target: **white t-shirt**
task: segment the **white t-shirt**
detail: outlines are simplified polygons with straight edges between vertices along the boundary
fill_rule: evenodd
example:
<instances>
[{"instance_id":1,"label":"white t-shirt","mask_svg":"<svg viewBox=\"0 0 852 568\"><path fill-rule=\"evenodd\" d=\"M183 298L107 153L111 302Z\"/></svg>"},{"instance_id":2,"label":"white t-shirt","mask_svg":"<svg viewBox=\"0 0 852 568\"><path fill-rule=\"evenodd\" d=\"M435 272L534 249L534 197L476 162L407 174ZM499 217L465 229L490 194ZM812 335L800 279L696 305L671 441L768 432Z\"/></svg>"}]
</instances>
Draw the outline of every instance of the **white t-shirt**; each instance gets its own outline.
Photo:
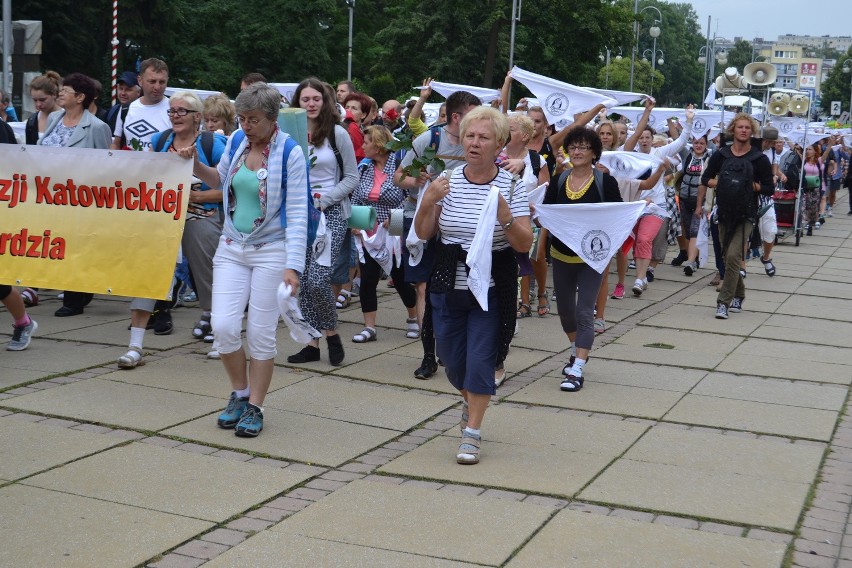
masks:
<instances>
[{"instance_id":1,"label":"white t-shirt","mask_svg":"<svg viewBox=\"0 0 852 568\"><path fill-rule=\"evenodd\" d=\"M333 190L339 182L338 162L327 138L319 148L309 145L309 156L314 160L310 171L311 193L314 195L318 194L321 196Z\"/></svg>"},{"instance_id":2,"label":"white t-shirt","mask_svg":"<svg viewBox=\"0 0 852 568\"><path fill-rule=\"evenodd\" d=\"M446 244L460 244L465 251L469 250L471 244L476 233L480 212L483 208L491 185L497 186L501 194L510 206L513 217L529 216L529 205L525 188L523 183L515 183L514 195L510 196L512 177L507 171L500 169L495 179L485 184L475 184L469 181L464 174L465 167L459 167L454 170L450 180L450 193L437 203L442 207L439 219L439 228L442 242ZM495 221L492 251L500 250L510 246L505 231L499 221ZM468 289L466 272L464 263L460 262L456 271L455 289ZM493 278L490 285L494 285Z\"/></svg>"},{"instance_id":3,"label":"white t-shirt","mask_svg":"<svg viewBox=\"0 0 852 568\"><path fill-rule=\"evenodd\" d=\"M143 105L140 98L132 102L129 107L126 117L123 121L120 114L117 118L114 136L119 137L124 133L128 147L133 148L131 140L137 140L145 151L150 150L152 136L156 133L171 128L171 122L168 116L169 102L167 98L163 98L160 102L154 105Z\"/></svg>"},{"instance_id":4,"label":"white t-shirt","mask_svg":"<svg viewBox=\"0 0 852 568\"><path fill-rule=\"evenodd\" d=\"M771 164L780 164L782 158L790 151L788 146L785 145L781 153L774 152L774 147L768 149L764 151L764 153L770 161Z\"/></svg>"}]
</instances>

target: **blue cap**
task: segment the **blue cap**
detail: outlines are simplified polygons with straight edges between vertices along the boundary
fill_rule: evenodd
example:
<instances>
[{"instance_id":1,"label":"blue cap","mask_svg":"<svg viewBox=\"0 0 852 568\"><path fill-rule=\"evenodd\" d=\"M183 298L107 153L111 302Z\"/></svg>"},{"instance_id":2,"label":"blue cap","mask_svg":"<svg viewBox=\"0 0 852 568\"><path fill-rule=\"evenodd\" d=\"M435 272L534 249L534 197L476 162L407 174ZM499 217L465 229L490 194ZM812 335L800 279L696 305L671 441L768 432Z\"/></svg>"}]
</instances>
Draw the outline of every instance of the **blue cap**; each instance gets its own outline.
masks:
<instances>
[{"instance_id":1,"label":"blue cap","mask_svg":"<svg viewBox=\"0 0 852 568\"><path fill-rule=\"evenodd\" d=\"M134 87L138 86L137 74L130 71L125 71L117 78L117 83L123 83L130 87Z\"/></svg>"}]
</instances>

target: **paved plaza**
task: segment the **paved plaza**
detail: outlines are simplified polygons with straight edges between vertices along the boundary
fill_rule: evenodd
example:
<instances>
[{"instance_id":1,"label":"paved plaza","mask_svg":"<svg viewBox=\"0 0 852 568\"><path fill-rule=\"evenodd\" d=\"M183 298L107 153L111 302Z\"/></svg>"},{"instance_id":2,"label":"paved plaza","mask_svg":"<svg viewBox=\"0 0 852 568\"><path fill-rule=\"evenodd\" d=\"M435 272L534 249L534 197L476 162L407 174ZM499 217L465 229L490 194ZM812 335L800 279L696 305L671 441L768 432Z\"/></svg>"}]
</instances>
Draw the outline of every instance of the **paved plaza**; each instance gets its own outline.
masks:
<instances>
[{"instance_id":1,"label":"paved plaza","mask_svg":"<svg viewBox=\"0 0 852 568\"><path fill-rule=\"evenodd\" d=\"M509 377L492 402L483 425L482 462L474 467L455 464L461 403L442 371L426 382L412 377L422 354L419 342L405 338L405 312L397 296L381 282L377 342L356 345L349 340L363 326L358 302L340 312L346 357L342 367L330 367L324 341L321 362L298 366L283 363L300 348L280 328L278 361L265 407L265 429L257 439L238 438L215 423L230 394L221 362L205 359L209 347L190 336L198 311L188 306L174 310L175 332L168 336L146 335L146 365L130 371L117 369L116 360L127 349L129 315L127 299L97 297L81 316L55 319L56 291L42 291L42 302L29 311L40 327L28 351L0 353L0 567L409 567L504 566L508 568L585 567L852 567L852 420L845 414L852 376L852 222L844 189L831 219L798 247L786 237L771 254L779 273L770 279L757 259L748 262L746 310L717 321L709 267L688 278L679 268L663 265L642 297L607 302L608 331L597 337L580 393L560 392L559 383L568 345L556 315L523 319L506 363ZM10 316L1 313L0 345L11 336Z\"/></svg>"}]
</instances>

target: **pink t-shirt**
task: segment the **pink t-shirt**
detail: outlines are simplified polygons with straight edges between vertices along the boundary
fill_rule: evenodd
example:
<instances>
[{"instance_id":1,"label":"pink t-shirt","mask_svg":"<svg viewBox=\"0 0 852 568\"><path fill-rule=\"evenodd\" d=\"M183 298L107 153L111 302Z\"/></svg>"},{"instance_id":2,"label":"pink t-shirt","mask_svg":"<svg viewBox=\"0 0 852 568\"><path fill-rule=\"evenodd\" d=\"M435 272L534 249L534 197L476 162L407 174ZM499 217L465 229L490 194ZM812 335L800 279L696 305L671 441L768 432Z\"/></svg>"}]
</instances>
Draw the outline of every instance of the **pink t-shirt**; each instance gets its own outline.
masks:
<instances>
[{"instance_id":1,"label":"pink t-shirt","mask_svg":"<svg viewBox=\"0 0 852 568\"><path fill-rule=\"evenodd\" d=\"M372 202L378 202L381 191L381 187L387 178L387 174L383 171L378 170L374 170L374 176L373 185L371 190L368 196L368 200Z\"/></svg>"}]
</instances>

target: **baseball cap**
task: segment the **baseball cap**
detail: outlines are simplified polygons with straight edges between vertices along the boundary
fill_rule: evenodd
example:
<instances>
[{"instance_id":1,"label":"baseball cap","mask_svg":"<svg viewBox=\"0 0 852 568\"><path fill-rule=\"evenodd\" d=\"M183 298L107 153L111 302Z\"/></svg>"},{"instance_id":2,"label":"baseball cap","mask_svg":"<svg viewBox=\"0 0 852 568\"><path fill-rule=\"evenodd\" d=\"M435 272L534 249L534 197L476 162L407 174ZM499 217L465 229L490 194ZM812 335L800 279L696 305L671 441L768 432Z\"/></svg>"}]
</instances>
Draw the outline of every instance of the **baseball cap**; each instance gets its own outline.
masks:
<instances>
[{"instance_id":1,"label":"baseball cap","mask_svg":"<svg viewBox=\"0 0 852 568\"><path fill-rule=\"evenodd\" d=\"M123 83L130 87L134 87L138 86L137 75L130 71L125 71L118 77L117 82L119 83Z\"/></svg>"}]
</instances>

